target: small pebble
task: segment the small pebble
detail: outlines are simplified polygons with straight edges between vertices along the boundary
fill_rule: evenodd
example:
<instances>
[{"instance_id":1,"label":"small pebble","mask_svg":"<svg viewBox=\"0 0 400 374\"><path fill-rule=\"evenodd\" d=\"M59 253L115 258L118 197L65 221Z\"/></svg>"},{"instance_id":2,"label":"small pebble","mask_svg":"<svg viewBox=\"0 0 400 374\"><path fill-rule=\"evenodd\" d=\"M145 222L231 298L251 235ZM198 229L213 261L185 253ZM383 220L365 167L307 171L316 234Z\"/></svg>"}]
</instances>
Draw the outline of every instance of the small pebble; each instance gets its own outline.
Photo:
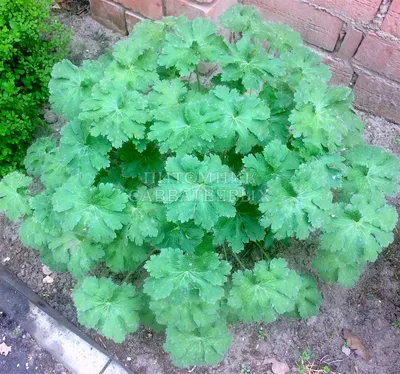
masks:
<instances>
[{"instance_id":1,"label":"small pebble","mask_svg":"<svg viewBox=\"0 0 400 374\"><path fill-rule=\"evenodd\" d=\"M43 283L47 284L51 284L55 281L54 280L52 277L48 276L46 276L42 281L43 281Z\"/></svg>"},{"instance_id":2,"label":"small pebble","mask_svg":"<svg viewBox=\"0 0 400 374\"><path fill-rule=\"evenodd\" d=\"M349 356L351 353L351 349L345 346L342 347L342 352L347 356Z\"/></svg>"},{"instance_id":3,"label":"small pebble","mask_svg":"<svg viewBox=\"0 0 400 374\"><path fill-rule=\"evenodd\" d=\"M46 123L51 124L52 124L56 123L58 119L57 115L53 112L49 111L46 111L44 115L44 120L45 118Z\"/></svg>"},{"instance_id":4,"label":"small pebble","mask_svg":"<svg viewBox=\"0 0 400 374\"><path fill-rule=\"evenodd\" d=\"M132 360L131 357L126 357L128 358L125 360L130 361Z\"/></svg>"},{"instance_id":5,"label":"small pebble","mask_svg":"<svg viewBox=\"0 0 400 374\"><path fill-rule=\"evenodd\" d=\"M42 270L45 275L49 275L53 273L52 272L46 265L43 265Z\"/></svg>"},{"instance_id":6,"label":"small pebble","mask_svg":"<svg viewBox=\"0 0 400 374\"><path fill-rule=\"evenodd\" d=\"M317 321L317 316L314 316L310 317L308 320L307 318L307 322L306 322L308 326L314 325Z\"/></svg>"}]
</instances>

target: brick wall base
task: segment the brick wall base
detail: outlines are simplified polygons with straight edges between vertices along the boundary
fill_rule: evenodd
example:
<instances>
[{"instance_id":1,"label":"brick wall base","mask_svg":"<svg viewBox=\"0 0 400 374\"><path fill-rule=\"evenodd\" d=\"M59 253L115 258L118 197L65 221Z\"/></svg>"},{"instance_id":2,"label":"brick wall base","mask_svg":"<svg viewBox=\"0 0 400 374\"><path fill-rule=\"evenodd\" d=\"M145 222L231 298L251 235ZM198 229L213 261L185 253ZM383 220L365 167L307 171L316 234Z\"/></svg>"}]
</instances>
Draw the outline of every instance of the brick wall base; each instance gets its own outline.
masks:
<instances>
[{"instance_id":1,"label":"brick wall base","mask_svg":"<svg viewBox=\"0 0 400 374\"><path fill-rule=\"evenodd\" d=\"M400 0L228 0L90 0L93 18L105 26L125 35L132 31L135 24L144 18L159 19L165 16L176 16L184 13L188 18L205 17L218 22L218 16L236 2L252 5L259 9L265 19L286 23L301 33L306 43L322 56L325 63L330 66L333 74L331 84L347 85L354 89L356 99L355 106L400 124Z\"/></svg>"}]
</instances>

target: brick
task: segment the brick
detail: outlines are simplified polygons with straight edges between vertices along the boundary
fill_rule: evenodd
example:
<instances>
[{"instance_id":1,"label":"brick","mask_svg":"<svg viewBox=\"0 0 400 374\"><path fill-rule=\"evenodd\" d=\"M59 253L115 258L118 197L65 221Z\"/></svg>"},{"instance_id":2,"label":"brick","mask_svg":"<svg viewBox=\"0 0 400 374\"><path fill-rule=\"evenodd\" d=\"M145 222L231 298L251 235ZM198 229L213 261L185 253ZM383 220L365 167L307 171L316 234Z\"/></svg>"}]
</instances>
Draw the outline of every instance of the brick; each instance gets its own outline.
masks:
<instances>
[{"instance_id":1,"label":"brick","mask_svg":"<svg viewBox=\"0 0 400 374\"><path fill-rule=\"evenodd\" d=\"M349 62L338 59L332 58L331 54L326 53L316 50L312 51L317 54L322 58L322 62L327 65L331 69L332 77L328 83L331 85L341 85L348 86L352 80L353 74L353 69Z\"/></svg>"},{"instance_id":2,"label":"brick","mask_svg":"<svg viewBox=\"0 0 400 374\"><path fill-rule=\"evenodd\" d=\"M155 20L163 18L163 11L162 0L113 0L126 8L142 15L146 17Z\"/></svg>"},{"instance_id":3,"label":"brick","mask_svg":"<svg viewBox=\"0 0 400 374\"><path fill-rule=\"evenodd\" d=\"M398 104L400 101L400 86L398 83L363 73L360 74L354 87L355 99L355 106L373 113L376 115L381 116L393 122L400 124L400 107Z\"/></svg>"},{"instance_id":4,"label":"brick","mask_svg":"<svg viewBox=\"0 0 400 374\"><path fill-rule=\"evenodd\" d=\"M193 2L189 0L165 0L165 7L167 16L178 16L182 14L186 15L189 19L193 19L197 17L209 18L217 22L220 15L225 12L228 8L237 3L237 0L216 0L212 3L207 4L203 3L203 4Z\"/></svg>"},{"instance_id":5,"label":"brick","mask_svg":"<svg viewBox=\"0 0 400 374\"><path fill-rule=\"evenodd\" d=\"M400 43L395 41L382 39L374 34L369 33L364 39L356 54L355 59L360 65L364 67L379 73L389 78L400 81Z\"/></svg>"},{"instance_id":6,"label":"brick","mask_svg":"<svg viewBox=\"0 0 400 374\"><path fill-rule=\"evenodd\" d=\"M245 5L253 5L259 8L265 19L288 24L298 31L306 41L329 51L333 51L338 39L343 23L340 19L320 10L314 8L309 5L296 0L244 0Z\"/></svg>"},{"instance_id":7,"label":"brick","mask_svg":"<svg viewBox=\"0 0 400 374\"><path fill-rule=\"evenodd\" d=\"M310 0L310 2L322 7L335 11L337 13L353 20L361 21L365 22L372 21L377 13L381 4L381 0Z\"/></svg>"},{"instance_id":8,"label":"brick","mask_svg":"<svg viewBox=\"0 0 400 374\"><path fill-rule=\"evenodd\" d=\"M400 37L400 0L394 0L391 5L382 25L382 30L395 36Z\"/></svg>"},{"instance_id":9,"label":"brick","mask_svg":"<svg viewBox=\"0 0 400 374\"><path fill-rule=\"evenodd\" d=\"M355 54L362 41L363 37L363 33L360 31L348 26L346 30L346 33L342 43L336 56L342 59L347 60L351 59Z\"/></svg>"},{"instance_id":10,"label":"brick","mask_svg":"<svg viewBox=\"0 0 400 374\"><path fill-rule=\"evenodd\" d=\"M133 29L136 24L144 19L144 18L139 15L129 11L127 11L125 12L126 24L129 35L131 33Z\"/></svg>"},{"instance_id":11,"label":"brick","mask_svg":"<svg viewBox=\"0 0 400 374\"><path fill-rule=\"evenodd\" d=\"M323 58L323 62L328 65L332 73L332 77L328 83L331 85L338 85L349 86L353 76L353 68L347 62L330 58Z\"/></svg>"},{"instance_id":12,"label":"brick","mask_svg":"<svg viewBox=\"0 0 400 374\"><path fill-rule=\"evenodd\" d=\"M118 32L124 35L127 35L127 31L125 19L125 10L120 6L106 0L90 0L91 13L93 18L98 22L108 28Z\"/></svg>"}]
</instances>

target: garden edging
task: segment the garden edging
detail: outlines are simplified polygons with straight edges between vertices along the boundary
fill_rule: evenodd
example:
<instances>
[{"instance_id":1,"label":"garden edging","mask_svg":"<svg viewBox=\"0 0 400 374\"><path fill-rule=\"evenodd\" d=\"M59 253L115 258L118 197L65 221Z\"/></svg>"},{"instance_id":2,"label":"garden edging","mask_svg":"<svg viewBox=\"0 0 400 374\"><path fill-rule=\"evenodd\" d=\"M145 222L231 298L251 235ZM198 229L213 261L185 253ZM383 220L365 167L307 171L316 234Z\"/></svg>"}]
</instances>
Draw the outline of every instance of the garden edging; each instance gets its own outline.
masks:
<instances>
[{"instance_id":1,"label":"garden edging","mask_svg":"<svg viewBox=\"0 0 400 374\"><path fill-rule=\"evenodd\" d=\"M0 263L0 303L2 311L13 316L24 330L32 336L40 346L50 353L55 359L61 363L73 374L133 374L127 370L107 352L52 308L22 282L9 272Z\"/></svg>"}]
</instances>

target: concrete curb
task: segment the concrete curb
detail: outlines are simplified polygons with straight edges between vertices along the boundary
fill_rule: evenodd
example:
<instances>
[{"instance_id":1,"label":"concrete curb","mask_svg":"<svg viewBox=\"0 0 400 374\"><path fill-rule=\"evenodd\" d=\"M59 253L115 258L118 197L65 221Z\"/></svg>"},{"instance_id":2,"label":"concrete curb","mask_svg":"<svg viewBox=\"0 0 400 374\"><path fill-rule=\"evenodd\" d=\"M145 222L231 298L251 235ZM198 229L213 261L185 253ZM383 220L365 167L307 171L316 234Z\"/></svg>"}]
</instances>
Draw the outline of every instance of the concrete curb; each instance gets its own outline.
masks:
<instances>
[{"instance_id":1,"label":"concrete curb","mask_svg":"<svg viewBox=\"0 0 400 374\"><path fill-rule=\"evenodd\" d=\"M0 308L7 314L19 323L24 330L31 334L38 344L52 355L55 359L61 363L73 374L133 374L126 369L106 351L46 303L22 282L8 271L0 263Z\"/></svg>"}]
</instances>

